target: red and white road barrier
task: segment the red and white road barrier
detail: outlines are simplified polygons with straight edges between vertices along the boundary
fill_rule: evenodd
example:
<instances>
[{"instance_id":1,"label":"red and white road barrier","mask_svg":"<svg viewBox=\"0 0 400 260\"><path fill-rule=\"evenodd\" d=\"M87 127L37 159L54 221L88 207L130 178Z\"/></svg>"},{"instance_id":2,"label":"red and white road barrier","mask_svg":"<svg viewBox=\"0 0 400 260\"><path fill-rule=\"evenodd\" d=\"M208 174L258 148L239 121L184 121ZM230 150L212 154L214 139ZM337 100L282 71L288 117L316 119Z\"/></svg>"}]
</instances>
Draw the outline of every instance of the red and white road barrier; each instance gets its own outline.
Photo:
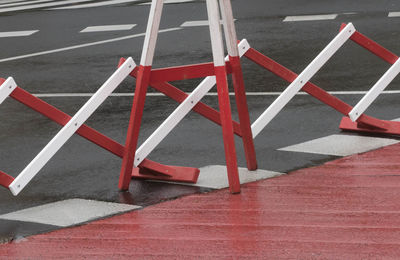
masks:
<instances>
[{"instance_id":1,"label":"red and white road barrier","mask_svg":"<svg viewBox=\"0 0 400 260\"><path fill-rule=\"evenodd\" d=\"M110 78L80 110L72 118L61 111L25 91L17 86L12 78L0 81L0 99L1 103L7 96L11 97L64 126L60 131L32 161L15 179L4 172L0 172L0 185L9 188L15 196L19 193L75 132L98 145L123 158L120 174L119 189L126 190L132 177L163 180L190 182L196 182L200 171L196 168L165 165L148 160L147 156L183 118L191 109L222 126L223 138L227 165L228 177L231 193L240 193L240 185L234 139L234 133L243 139L248 169L255 170L257 166L253 140L239 56L244 54L249 48L247 41L242 41L238 48L230 0L220 0L229 57L224 58L224 51L220 21L219 5L217 0L206 0L210 26L211 43L214 62L169 68L157 69L152 69L152 65L163 5L163 0L153 0L152 2L140 66L136 67L132 59L121 59L118 69ZM137 80L125 147L83 124L88 118L122 81L128 75L135 76ZM182 103L176 110L136 152L136 150L148 85ZM201 77L207 78L189 95L166 82ZM239 123L232 120L227 77L227 73L232 74L239 115ZM216 84L217 86L220 112L200 102L201 98Z\"/></svg>"},{"instance_id":2,"label":"red and white road barrier","mask_svg":"<svg viewBox=\"0 0 400 260\"><path fill-rule=\"evenodd\" d=\"M59 132L25 168L16 178L0 171L0 185L9 189L16 196L35 176L63 145L76 133L123 159L120 173L119 186L120 190L128 190L131 177L149 179L188 182L196 183L199 173L198 168L165 165L145 159L191 110L222 126L222 132L230 191L234 193L240 193L240 184L234 139L235 134L242 138L248 170L257 170L257 164L253 138L259 134L263 129L287 104L301 89L346 116L339 127L346 130L393 134L400 134L400 122L385 121L365 115L365 111L400 72L400 62L398 57L358 32L352 24L342 25L341 31L303 71L298 75L273 60L250 47L247 41L243 40L238 44L230 0L210 0L206 0L210 31L213 62L157 69L153 69L152 66L163 6L163 0L152 0L149 18L140 65L138 68L132 58L120 60L119 68L99 89L75 115L71 117L47 103L18 87L13 78L0 79L0 104L9 96L63 126ZM391 67L361 100L354 108L341 100L333 96L309 81L319 70L343 45L349 39L390 63ZM125 145L120 144L83 124L128 75L137 78L128 131ZM243 56L291 83L283 92L251 126L250 122L240 59ZM181 104L173 112L137 150L137 147L147 90L150 86ZM190 95L185 93L168 82L194 78L205 78ZM240 122L232 120L227 77L231 73ZM220 111L215 110L200 101L216 84ZM222 17L228 54L225 58L220 19L220 14Z\"/></svg>"}]
</instances>

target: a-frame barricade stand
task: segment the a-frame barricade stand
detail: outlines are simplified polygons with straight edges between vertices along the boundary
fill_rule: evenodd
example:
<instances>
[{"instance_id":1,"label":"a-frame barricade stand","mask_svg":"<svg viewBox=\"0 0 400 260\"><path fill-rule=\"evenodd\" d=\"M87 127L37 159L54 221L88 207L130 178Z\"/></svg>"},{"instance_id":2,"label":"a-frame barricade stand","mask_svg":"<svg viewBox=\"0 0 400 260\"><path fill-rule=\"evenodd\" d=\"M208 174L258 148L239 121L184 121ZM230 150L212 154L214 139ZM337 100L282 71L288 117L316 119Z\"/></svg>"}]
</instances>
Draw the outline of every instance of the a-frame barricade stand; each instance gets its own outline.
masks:
<instances>
[{"instance_id":1,"label":"a-frame barricade stand","mask_svg":"<svg viewBox=\"0 0 400 260\"><path fill-rule=\"evenodd\" d=\"M252 125L253 137L256 137L262 130L281 110L300 90L302 90L346 116L342 120L340 127L343 130L395 135L400 135L400 122L382 120L363 114L367 108L400 72L400 58L377 43L358 32L351 23L341 25L341 31L330 43L306 68L300 75L298 75L270 58L251 48L244 55L244 56L264 68L285 80L291 83L283 92L262 114ZM389 69L354 108L341 100L325 91L309 81L312 77L329 59L348 39L349 39L391 64L393 64Z\"/></svg>"},{"instance_id":2,"label":"a-frame barricade stand","mask_svg":"<svg viewBox=\"0 0 400 260\"><path fill-rule=\"evenodd\" d=\"M0 104L9 96L50 119L63 126L59 132L25 168L16 178L0 171L0 185L9 189L13 195L18 195L22 190L69 139L75 132L90 141L118 156L123 158L119 187L123 190L128 188L131 176L142 178L189 182L196 183L199 172L198 168L170 166L157 163L145 158L155 147L191 109L222 126L230 189L232 193L240 193L240 187L233 134L240 136L243 140L248 170L255 170L257 166L254 147L239 56L244 54L249 48L247 40L236 46L237 39L234 26L230 0L220 0L221 7L229 56L225 61L223 55L224 51L220 24L219 9L217 0L207 0L214 63L209 63L154 70L151 67L163 3L163 0L153 0L150 15L143 51L141 66L137 68L132 58L121 59L118 69L99 89L72 118L68 115L17 86L13 78L0 79ZM137 78L137 83L127 138L125 146L83 124L129 74ZM147 88L149 84L156 89L182 104L136 153L136 146ZM207 77L189 96L165 81L203 77ZM240 123L232 121L227 80L227 73L232 74L239 115ZM217 83L220 112L200 102L201 97L212 88ZM133 160L138 168L133 168Z\"/></svg>"},{"instance_id":3,"label":"a-frame barricade stand","mask_svg":"<svg viewBox=\"0 0 400 260\"><path fill-rule=\"evenodd\" d=\"M136 151L148 85L157 84L159 89L170 89L171 85L165 87L165 82L193 78L214 76L217 85L218 99L220 110L220 123L222 127L224 145L230 191L234 193L240 192L240 184L234 139L234 129L232 119L227 78L227 67L224 55L224 51L220 21L220 14L219 9L221 8L230 65L229 69L232 74L238 108L241 135L244 145L248 168L255 171L257 166L245 92L232 10L230 0L220 0L220 8L217 0L206 0L211 39L211 43L214 63L210 63L152 70L152 64L163 6L163 0L152 0L149 18L139 70L134 75L137 79L135 93L125 147L127 151L124 155L120 174L119 189L127 190L132 177L167 180L173 180L174 173L158 171L156 175L143 169L143 160L167 134L186 113L183 111L188 111L196 105L199 100L195 97L205 93L214 85L213 79L208 78L188 97L182 103L176 112ZM170 167L172 171L178 172L179 168ZM132 169L135 165L139 169Z\"/></svg>"}]
</instances>

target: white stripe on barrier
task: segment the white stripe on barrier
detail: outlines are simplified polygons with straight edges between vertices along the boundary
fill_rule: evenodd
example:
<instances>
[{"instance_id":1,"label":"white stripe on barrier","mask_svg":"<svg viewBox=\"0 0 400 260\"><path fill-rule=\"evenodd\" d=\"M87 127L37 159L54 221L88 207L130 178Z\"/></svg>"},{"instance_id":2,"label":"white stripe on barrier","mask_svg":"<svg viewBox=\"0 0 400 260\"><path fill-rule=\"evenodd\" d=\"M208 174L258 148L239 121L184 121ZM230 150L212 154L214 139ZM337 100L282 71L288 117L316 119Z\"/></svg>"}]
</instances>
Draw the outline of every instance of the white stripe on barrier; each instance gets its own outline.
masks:
<instances>
[{"instance_id":1,"label":"white stripe on barrier","mask_svg":"<svg viewBox=\"0 0 400 260\"><path fill-rule=\"evenodd\" d=\"M378 81L370 90L350 112L349 115L350 118L353 122L357 120L365 111L375 100L382 92L394 79L400 72L400 59L398 59L390 68Z\"/></svg>"},{"instance_id":2,"label":"white stripe on barrier","mask_svg":"<svg viewBox=\"0 0 400 260\"><path fill-rule=\"evenodd\" d=\"M207 93L216 83L215 76L209 76L204 79L195 89L174 111L156 130L139 148L136 152L135 160L134 163L137 167L155 148L176 126L193 108ZM242 56L250 49L249 43L244 38L239 44L239 55ZM224 59L229 61L229 56Z\"/></svg>"},{"instance_id":3,"label":"white stripe on barrier","mask_svg":"<svg viewBox=\"0 0 400 260\"><path fill-rule=\"evenodd\" d=\"M224 29L225 39L228 51L228 54L233 57L235 57L239 56L237 45L238 39L237 41L237 36L234 22L235 22L232 11L231 1L229 0L220 0L220 6Z\"/></svg>"},{"instance_id":4,"label":"white stripe on barrier","mask_svg":"<svg viewBox=\"0 0 400 260\"><path fill-rule=\"evenodd\" d=\"M206 0L207 9L211 41L213 57L214 66L217 67L224 66L225 64L224 58L225 54L224 53L224 47L222 39L222 33L220 23L220 17L219 8L217 0Z\"/></svg>"},{"instance_id":5,"label":"white stripe on barrier","mask_svg":"<svg viewBox=\"0 0 400 260\"><path fill-rule=\"evenodd\" d=\"M324 49L303 71L285 90L268 108L252 125L252 130L254 139L262 130L283 108L301 89L314 75L333 55L351 36L356 30L350 22Z\"/></svg>"},{"instance_id":6,"label":"white stripe on barrier","mask_svg":"<svg viewBox=\"0 0 400 260\"><path fill-rule=\"evenodd\" d=\"M142 54L140 62L140 65L145 66L151 66L152 64L155 50L155 46L157 41L157 35L158 37L160 23L163 7L163 0L152 0L151 7L149 15L145 38L142 50Z\"/></svg>"},{"instance_id":7,"label":"white stripe on barrier","mask_svg":"<svg viewBox=\"0 0 400 260\"><path fill-rule=\"evenodd\" d=\"M84 123L92 114L116 88L129 74L136 66L132 58L128 58L124 63L99 89L71 119L57 134L43 149L26 167L11 184L9 188L13 195L17 195L32 179L56 153L69 139Z\"/></svg>"},{"instance_id":8,"label":"white stripe on barrier","mask_svg":"<svg viewBox=\"0 0 400 260\"><path fill-rule=\"evenodd\" d=\"M11 77L10 77L1 85L0 86L0 104L12 93L17 86L13 78Z\"/></svg>"}]
</instances>

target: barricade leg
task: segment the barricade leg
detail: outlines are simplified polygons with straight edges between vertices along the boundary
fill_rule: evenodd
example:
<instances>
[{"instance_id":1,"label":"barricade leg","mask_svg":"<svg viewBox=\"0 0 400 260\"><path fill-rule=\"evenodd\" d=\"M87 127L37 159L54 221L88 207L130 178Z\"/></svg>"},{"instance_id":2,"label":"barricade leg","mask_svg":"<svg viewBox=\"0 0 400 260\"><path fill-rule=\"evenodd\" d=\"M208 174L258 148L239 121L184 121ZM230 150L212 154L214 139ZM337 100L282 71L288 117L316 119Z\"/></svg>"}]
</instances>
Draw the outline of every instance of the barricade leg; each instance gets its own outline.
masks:
<instances>
[{"instance_id":1,"label":"barricade leg","mask_svg":"<svg viewBox=\"0 0 400 260\"><path fill-rule=\"evenodd\" d=\"M120 173L119 184L119 190L128 190L132 174L136 149L140 130L141 123L147 90L150 81L150 77L156 42L159 28L163 5L163 0L152 0L151 7L143 49L138 75L133 103L130 117L125 146L125 150Z\"/></svg>"},{"instance_id":2,"label":"barricade leg","mask_svg":"<svg viewBox=\"0 0 400 260\"><path fill-rule=\"evenodd\" d=\"M233 83L241 130L242 134L242 137L248 170L257 170L257 165L256 154L254 144L247 102L242 70L237 42L238 42L237 38L232 9L231 2L230 0L220 0L221 11L223 20L226 42L231 66Z\"/></svg>"},{"instance_id":3,"label":"barricade leg","mask_svg":"<svg viewBox=\"0 0 400 260\"><path fill-rule=\"evenodd\" d=\"M233 129L229 92L227 80L227 75L224 58L224 51L220 23L220 19L219 8L217 0L207 0L207 8L210 31L216 79L221 118L225 153L230 191L232 193L240 193L240 182L239 178Z\"/></svg>"}]
</instances>

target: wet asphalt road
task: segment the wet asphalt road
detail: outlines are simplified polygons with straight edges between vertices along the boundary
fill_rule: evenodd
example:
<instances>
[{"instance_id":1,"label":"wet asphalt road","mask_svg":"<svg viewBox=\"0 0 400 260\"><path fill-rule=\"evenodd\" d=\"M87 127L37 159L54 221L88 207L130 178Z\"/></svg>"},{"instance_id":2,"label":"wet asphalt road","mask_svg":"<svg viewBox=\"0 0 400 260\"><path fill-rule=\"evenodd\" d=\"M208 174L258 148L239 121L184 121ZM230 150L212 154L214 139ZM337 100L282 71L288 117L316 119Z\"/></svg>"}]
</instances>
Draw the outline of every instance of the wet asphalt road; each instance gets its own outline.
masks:
<instances>
[{"instance_id":1,"label":"wet asphalt road","mask_svg":"<svg viewBox=\"0 0 400 260\"><path fill-rule=\"evenodd\" d=\"M138 64L144 37L140 37L45 55L4 61L6 58L141 33L145 31L149 6L130 5L86 9L50 11L42 10L0 14L0 31L33 30L40 29L34 36L19 38L0 38L0 77L13 76L20 87L32 93L93 93L115 69L120 57L133 57ZM400 18L387 18L388 11L400 11L400 3L396 1L311 1L294 1L236 0L233 4L239 38L246 38L253 47L298 73L322 50L337 33L342 22L352 22L359 31L373 39L395 53L400 54ZM204 191L198 188L137 181L133 181L128 193L119 193L117 187L121 160L78 136L74 136L42 170L18 197L14 197L5 189L0 189L0 214L67 198L82 198L135 204L145 206L186 194ZM320 164L336 157L323 155L277 151L276 149L331 134L339 133L340 114L308 96L297 96L268 126L255 140L259 168L273 171L286 172L299 168ZM59 130L59 126L11 99L7 99L0 107L0 170L16 176ZM192 112L160 145L148 158L167 164L199 167L224 163L222 138L220 128ZM390 66L353 43L348 42L311 81L328 91L368 90ZM208 27L193 27L160 34L154 63L154 67L170 66L211 61ZM124 144L132 97L110 97L89 120L86 124ZM192 3L165 5L160 29L177 28L185 21L206 19L205 2L200 1ZM243 64L247 92L267 92L282 91L288 84L275 76L244 59ZM165 97L147 97L141 135L141 142L173 111L177 104ZM382 95L367 112L382 119L391 119L399 117L400 108L399 95ZM85 102L88 97L58 97L43 99L72 116ZM252 122L256 119L276 97L272 96L248 96ZM78 32L88 26L133 23L138 25L129 31L89 33L83 34ZM324 14L340 13L336 20L283 23L283 18L289 15ZM134 89L134 79L127 79L115 92L131 93ZM22 232L16 223L4 223L8 229L0 228L2 234ZM185 91L191 91L199 80L173 83ZM340 95L343 100L353 105L362 97L358 95ZM236 139L239 164L245 166L241 141ZM217 97L206 97L202 101L216 107ZM398 77L387 89L400 89Z\"/></svg>"}]
</instances>

